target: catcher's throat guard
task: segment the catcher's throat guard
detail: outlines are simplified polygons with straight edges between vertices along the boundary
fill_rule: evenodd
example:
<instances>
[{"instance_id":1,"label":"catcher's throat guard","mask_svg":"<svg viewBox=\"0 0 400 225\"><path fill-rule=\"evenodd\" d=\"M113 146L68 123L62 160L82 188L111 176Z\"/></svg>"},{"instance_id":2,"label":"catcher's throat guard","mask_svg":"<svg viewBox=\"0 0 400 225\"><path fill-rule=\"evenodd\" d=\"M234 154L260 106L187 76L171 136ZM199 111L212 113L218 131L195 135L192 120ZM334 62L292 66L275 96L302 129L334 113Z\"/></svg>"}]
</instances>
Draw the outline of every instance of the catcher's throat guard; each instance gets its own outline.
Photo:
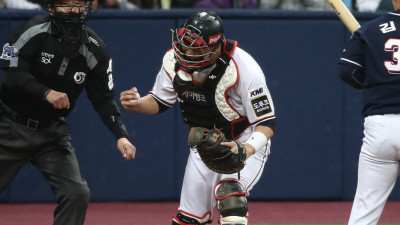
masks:
<instances>
[{"instance_id":1,"label":"catcher's throat guard","mask_svg":"<svg viewBox=\"0 0 400 225\"><path fill-rule=\"evenodd\" d=\"M197 146L197 150L202 160L208 168L215 172L223 174L230 174L238 172L244 167L246 158L246 149L241 143L237 141L233 141L236 145L238 149L238 153L236 154L233 153L230 147L220 145L221 142L229 142L225 137L224 133L217 129L211 129L211 130L201 127L192 127L189 133L188 140L188 145L191 147Z\"/></svg>"}]
</instances>

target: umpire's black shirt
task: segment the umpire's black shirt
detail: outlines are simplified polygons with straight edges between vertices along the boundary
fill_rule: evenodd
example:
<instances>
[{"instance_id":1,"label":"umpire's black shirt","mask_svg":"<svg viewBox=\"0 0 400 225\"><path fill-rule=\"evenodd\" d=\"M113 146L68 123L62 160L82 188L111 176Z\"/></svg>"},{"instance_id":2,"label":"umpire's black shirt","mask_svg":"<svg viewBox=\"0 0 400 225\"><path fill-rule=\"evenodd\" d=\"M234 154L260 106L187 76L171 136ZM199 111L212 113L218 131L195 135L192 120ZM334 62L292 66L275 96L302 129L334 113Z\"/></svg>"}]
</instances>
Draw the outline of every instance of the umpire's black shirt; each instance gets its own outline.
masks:
<instances>
[{"instance_id":1,"label":"umpire's black shirt","mask_svg":"<svg viewBox=\"0 0 400 225\"><path fill-rule=\"evenodd\" d=\"M91 29L87 28L86 42L79 47L79 54L71 58L67 58L62 49L60 34L48 16L43 15L35 17L12 33L7 40L0 60L1 66L6 72L0 91L0 100L21 115L35 119L53 119L67 116L72 110L78 97L85 87L88 96L94 107L101 117L105 117L113 115L119 115L119 110L114 100L112 73L111 60L103 42ZM70 102L70 108L61 110L55 108L43 98L45 94L50 89L67 94ZM16 49L15 54L7 52L11 50Z\"/></svg>"}]
</instances>

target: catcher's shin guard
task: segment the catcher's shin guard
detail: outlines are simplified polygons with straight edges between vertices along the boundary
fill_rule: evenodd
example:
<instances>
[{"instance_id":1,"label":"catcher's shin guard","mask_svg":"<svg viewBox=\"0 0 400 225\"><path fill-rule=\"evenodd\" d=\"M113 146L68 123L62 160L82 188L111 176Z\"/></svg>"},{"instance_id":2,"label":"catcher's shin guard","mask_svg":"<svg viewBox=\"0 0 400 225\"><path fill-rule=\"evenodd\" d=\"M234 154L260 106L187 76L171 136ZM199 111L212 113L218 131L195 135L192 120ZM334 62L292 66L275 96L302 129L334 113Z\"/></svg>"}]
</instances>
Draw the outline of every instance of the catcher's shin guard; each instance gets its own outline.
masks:
<instances>
[{"instance_id":1,"label":"catcher's shin guard","mask_svg":"<svg viewBox=\"0 0 400 225\"><path fill-rule=\"evenodd\" d=\"M248 222L247 217L230 216L228 217L224 217L219 219L219 225L248 225Z\"/></svg>"},{"instance_id":2,"label":"catcher's shin guard","mask_svg":"<svg viewBox=\"0 0 400 225\"><path fill-rule=\"evenodd\" d=\"M188 213L181 210L179 210L177 215L172 217L174 218L172 220L172 225L204 225L212 222L211 215L211 213L207 213L202 217L198 217L194 215Z\"/></svg>"},{"instance_id":3,"label":"catcher's shin guard","mask_svg":"<svg viewBox=\"0 0 400 225\"><path fill-rule=\"evenodd\" d=\"M247 220L248 210L247 200L245 196L247 191L245 185L240 181L236 179L225 179L218 183L215 188L214 192L217 203L217 207L219 211L221 217L219 221L219 225L246 225L248 224Z\"/></svg>"}]
</instances>

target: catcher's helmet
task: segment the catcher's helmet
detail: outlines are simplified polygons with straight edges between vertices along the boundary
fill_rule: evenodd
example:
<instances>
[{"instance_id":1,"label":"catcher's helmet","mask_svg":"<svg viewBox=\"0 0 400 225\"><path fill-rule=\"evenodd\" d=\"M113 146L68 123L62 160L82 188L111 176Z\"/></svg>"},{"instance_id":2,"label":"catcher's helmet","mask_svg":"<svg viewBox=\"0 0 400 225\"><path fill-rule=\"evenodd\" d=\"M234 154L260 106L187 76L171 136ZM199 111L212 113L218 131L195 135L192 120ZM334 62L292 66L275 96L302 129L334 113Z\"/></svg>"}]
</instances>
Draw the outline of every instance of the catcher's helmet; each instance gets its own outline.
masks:
<instances>
[{"instance_id":1,"label":"catcher's helmet","mask_svg":"<svg viewBox=\"0 0 400 225\"><path fill-rule=\"evenodd\" d=\"M92 0L49 0L50 10L52 20L57 27L62 33L65 39L73 43L80 41L84 32L86 32L86 23L89 15L90 15L92 7ZM61 7L65 10L56 10Z\"/></svg>"},{"instance_id":2,"label":"catcher's helmet","mask_svg":"<svg viewBox=\"0 0 400 225\"><path fill-rule=\"evenodd\" d=\"M222 21L216 13L208 10L202 10L195 13L195 14L188 18L183 27L172 31L172 44L174 49L175 57L182 69L190 73L204 69L212 65L212 58L219 44L223 42L224 38Z\"/></svg>"}]
</instances>

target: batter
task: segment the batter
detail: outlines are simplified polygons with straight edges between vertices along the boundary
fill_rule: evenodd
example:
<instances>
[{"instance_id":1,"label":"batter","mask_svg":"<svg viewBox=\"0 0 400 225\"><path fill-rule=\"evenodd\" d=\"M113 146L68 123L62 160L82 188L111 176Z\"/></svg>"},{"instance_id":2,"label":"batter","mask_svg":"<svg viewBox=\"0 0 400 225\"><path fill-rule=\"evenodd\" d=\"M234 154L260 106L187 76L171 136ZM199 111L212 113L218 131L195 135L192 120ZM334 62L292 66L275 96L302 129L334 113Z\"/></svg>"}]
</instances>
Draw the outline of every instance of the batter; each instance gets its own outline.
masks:
<instances>
[{"instance_id":1,"label":"batter","mask_svg":"<svg viewBox=\"0 0 400 225\"><path fill-rule=\"evenodd\" d=\"M364 103L363 114L365 118L363 143L359 159L357 189L349 221L349 225L370 225L377 224L389 195L393 188L399 174L400 146L400 90L400 66L399 62L400 54L400 0L392 0L394 11L373 20L364 25L352 35L351 39L340 60L340 75L343 80L353 87L362 90L364 95Z\"/></svg>"}]
</instances>

